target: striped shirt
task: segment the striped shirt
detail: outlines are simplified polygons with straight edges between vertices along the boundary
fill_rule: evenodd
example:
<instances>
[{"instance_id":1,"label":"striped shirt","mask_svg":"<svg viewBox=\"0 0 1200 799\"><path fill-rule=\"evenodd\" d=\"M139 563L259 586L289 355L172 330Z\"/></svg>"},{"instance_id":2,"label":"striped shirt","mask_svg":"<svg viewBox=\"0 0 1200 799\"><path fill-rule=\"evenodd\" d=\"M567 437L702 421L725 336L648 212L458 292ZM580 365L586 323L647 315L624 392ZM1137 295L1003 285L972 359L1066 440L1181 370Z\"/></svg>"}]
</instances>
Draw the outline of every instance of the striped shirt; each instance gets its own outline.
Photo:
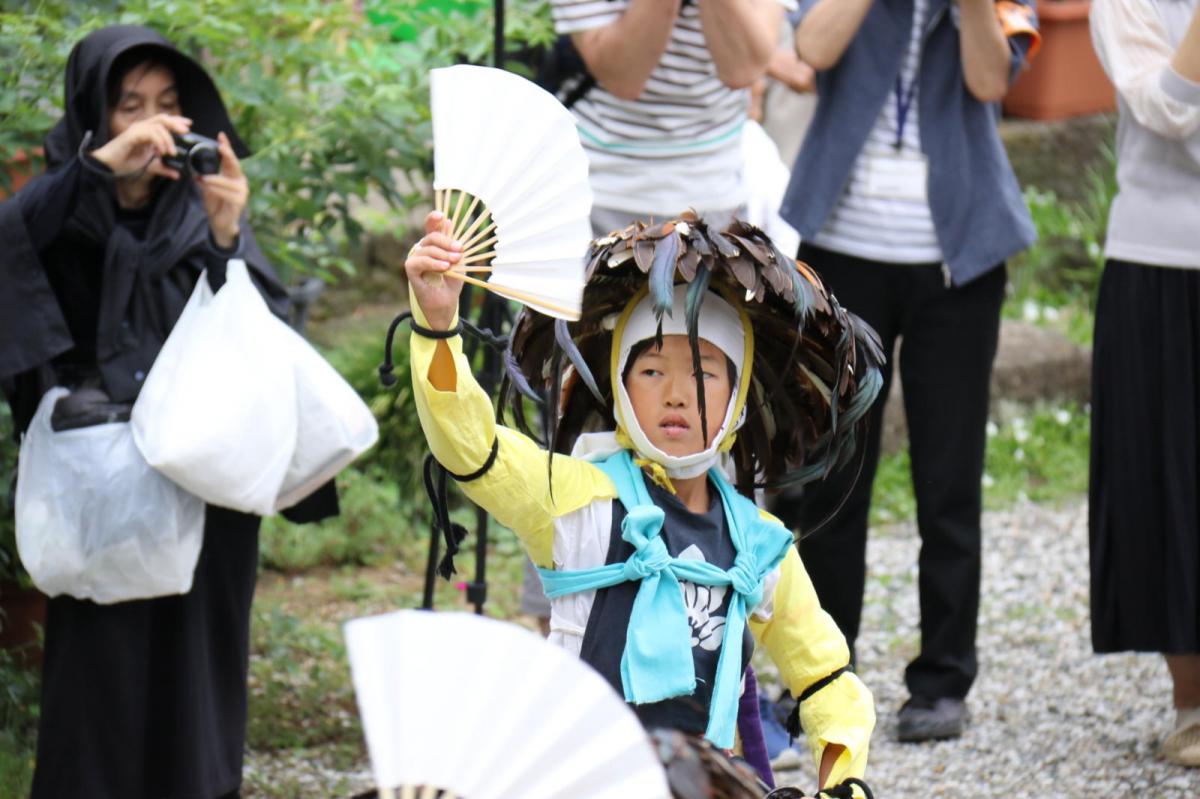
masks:
<instances>
[{"instance_id":1,"label":"striped shirt","mask_svg":"<svg viewBox=\"0 0 1200 799\"><path fill-rule=\"evenodd\" d=\"M732 209L746 202L742 179L741 131L747 116L749 91L730 89L718 79L715 64L706 46L697 2L684 3L677 17L664 55L651 73L641 96L635 100L619 99L598 84L572 106L582 143L588 152L595 206L640 214L675 214L691 206L700 212ZM568 34L603 27L619 20L630 0L553 0L552 10L558 34ZM794 7L792 0L779 0L786 7Z\"/></svg>"},{"instance_id":2,"label":"striped shirt","mask_svg":"<svg viewBox=\"0 0 1200 799\"><path fill-rule=\"evenodd\" d=\"M917 78L930 0L915 0L912 29L908 49L902 63L898 84L889 95L859 156L841 197L821 231L813 239L813 243L826 249L866 259L892 263L940 263L943 259L927 199L879 196L867 193L871 170L923 157L920 139L917 88ZM900 107L906 103L903 131L899 126Z\"/></svg>"}]
</instances>

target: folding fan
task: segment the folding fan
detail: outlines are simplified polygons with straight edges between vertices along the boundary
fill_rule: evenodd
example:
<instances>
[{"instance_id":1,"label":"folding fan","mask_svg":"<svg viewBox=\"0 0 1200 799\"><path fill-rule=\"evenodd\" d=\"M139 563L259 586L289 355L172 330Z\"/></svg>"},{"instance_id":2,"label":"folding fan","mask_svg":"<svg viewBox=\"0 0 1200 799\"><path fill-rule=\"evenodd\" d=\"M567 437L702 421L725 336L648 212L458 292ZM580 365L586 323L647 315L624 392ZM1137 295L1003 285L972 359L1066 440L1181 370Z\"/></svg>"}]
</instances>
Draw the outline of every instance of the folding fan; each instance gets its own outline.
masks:
<instances>
[{"instance_id":1,"label":"folding fan","mask_svg":"<svg viewBox=\"0 0 1200 799\"><path fill-rule=\"evenodd\" d=\"M517 626L468 614L407 610L349 621L345 627L353 680L380 799L666 799L671 796L662 766L636 716L604 679L575 657Z\"/></svg>"},{"instance_id":2,"label":"folding fan","mask_svg":"<svg viewBox=\"0 0 1200 799\"><path fill-rule=\"evenodd\" d=\"M593 196L588 181L588 164L572 116L555 97L524 78L502 70L466 65L431 70L431 99L435 168L435 206L451 219L454 235L464 243L464 257L448 275L527 305L550 316L572 320L580 317L584 278L584 260L591 238L590 215ZM487 281L467 273L486 273Z\"/></svg>"}]
</instances>

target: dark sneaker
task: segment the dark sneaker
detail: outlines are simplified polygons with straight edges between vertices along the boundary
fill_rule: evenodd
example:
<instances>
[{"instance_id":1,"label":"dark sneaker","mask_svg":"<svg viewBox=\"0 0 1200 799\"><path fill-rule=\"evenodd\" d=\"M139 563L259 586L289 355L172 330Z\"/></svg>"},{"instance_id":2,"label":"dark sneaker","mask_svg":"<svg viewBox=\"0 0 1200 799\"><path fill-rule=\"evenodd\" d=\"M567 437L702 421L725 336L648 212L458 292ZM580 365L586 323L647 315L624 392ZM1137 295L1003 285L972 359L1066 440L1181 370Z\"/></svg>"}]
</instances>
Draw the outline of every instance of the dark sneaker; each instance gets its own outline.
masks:
<instances>
[{"instance_id":1,"label":"dark sneaker","mask_svg":"<svg viewBox=\"0 0 1200 799\"><path fill-rule=\"evenodd\" d=\"M897 737L900 742L917 742L955 738L960 737L969 715L964 700L949 698L928 699L923 697L912 697L901 708L898 715Z\"/></svg>"}]
</instances>

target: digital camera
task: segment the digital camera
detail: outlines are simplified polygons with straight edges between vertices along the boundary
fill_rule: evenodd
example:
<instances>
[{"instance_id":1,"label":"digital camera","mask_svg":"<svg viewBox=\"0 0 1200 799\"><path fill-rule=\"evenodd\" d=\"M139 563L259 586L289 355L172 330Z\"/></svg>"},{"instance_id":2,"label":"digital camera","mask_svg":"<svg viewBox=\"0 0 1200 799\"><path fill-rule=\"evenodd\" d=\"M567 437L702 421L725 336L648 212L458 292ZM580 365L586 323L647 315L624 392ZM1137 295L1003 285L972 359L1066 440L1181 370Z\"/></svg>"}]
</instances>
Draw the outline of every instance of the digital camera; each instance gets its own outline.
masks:
<instances>
[{"instance_id":1,"label":"digital camera","mask_svg":"<svg viewBox=\"0 0 1200 799\"><path fill-rule=\"evenodd\" d=\"M219 173L221 165L221 158L218 141L190 132L183 134L172 134L177 150L176 155L164 155L161 160L164 165L187 175L207 175Z\"/></svg>"}]
</instances>

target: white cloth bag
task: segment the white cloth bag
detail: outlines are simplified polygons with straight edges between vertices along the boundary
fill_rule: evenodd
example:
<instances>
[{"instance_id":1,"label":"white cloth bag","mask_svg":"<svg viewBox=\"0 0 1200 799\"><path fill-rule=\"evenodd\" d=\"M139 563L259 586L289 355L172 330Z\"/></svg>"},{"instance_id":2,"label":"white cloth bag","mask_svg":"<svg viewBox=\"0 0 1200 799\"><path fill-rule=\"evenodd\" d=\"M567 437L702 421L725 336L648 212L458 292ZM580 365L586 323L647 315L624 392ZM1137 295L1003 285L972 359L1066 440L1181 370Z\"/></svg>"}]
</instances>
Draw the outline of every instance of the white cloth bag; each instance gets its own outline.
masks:
<instances>
[{"instance_id":1,"label":"white cloth bag","mask_svg":"<svg viewBox=\"0 0 1200 799\"><path fill-rule=\"evenodd\" d=\"M296 383L298 429L295 448L276 505L276 510L283 510L297 503L333 477L362 453L375 444L378 438L378 426L373 414L356 392L320 354L296 332L285 326Z\"/></svg>"},{"instance_id":2,"label":"white cloth bag","mask_svg":"<svg viewBox=\"0 0 1200 799\"><path fill-rule=\"evenodd\" d=\"M746 187L747 205L746 220L764 230L782 252L793 257L799 249L800 235L779 213L790 177L790 170L781 157L777 146L759 123L748 119L743 129L742 142L743 164L743 182Z\"/></svg>"},{"instance_id":3,"label":"white cloth bag","mask_svg":"<svg viewBox=\"0 0 1200 799\"><path fill-rule=\"evenodd\" d=\"M70 392L57 387L45 395L21 443L15 508L18 554L36 586L49 596L65 595L107 603L189 592L203 537L205 505L149 466L134 443L130 424L121 422L55 432L49 423L56 402Z\"/></svg>"},{"instance_id":4,"label":"white cloth bag","mask_svg":"<svg viewBox=\"0 0 1200 799\"><path fill-rule=\"evenodd\" d=\"M244 261L237 259L228 262L225 284L215 294L210 290L206 274L202 274L185 308L154 363L131 413L134 439L148 462L173 481L210 504L258 515L272 515L297 443L297 408L292 347L286 336L286 325L273 316L251 280Z\"/></svg>"}]
</instances>

